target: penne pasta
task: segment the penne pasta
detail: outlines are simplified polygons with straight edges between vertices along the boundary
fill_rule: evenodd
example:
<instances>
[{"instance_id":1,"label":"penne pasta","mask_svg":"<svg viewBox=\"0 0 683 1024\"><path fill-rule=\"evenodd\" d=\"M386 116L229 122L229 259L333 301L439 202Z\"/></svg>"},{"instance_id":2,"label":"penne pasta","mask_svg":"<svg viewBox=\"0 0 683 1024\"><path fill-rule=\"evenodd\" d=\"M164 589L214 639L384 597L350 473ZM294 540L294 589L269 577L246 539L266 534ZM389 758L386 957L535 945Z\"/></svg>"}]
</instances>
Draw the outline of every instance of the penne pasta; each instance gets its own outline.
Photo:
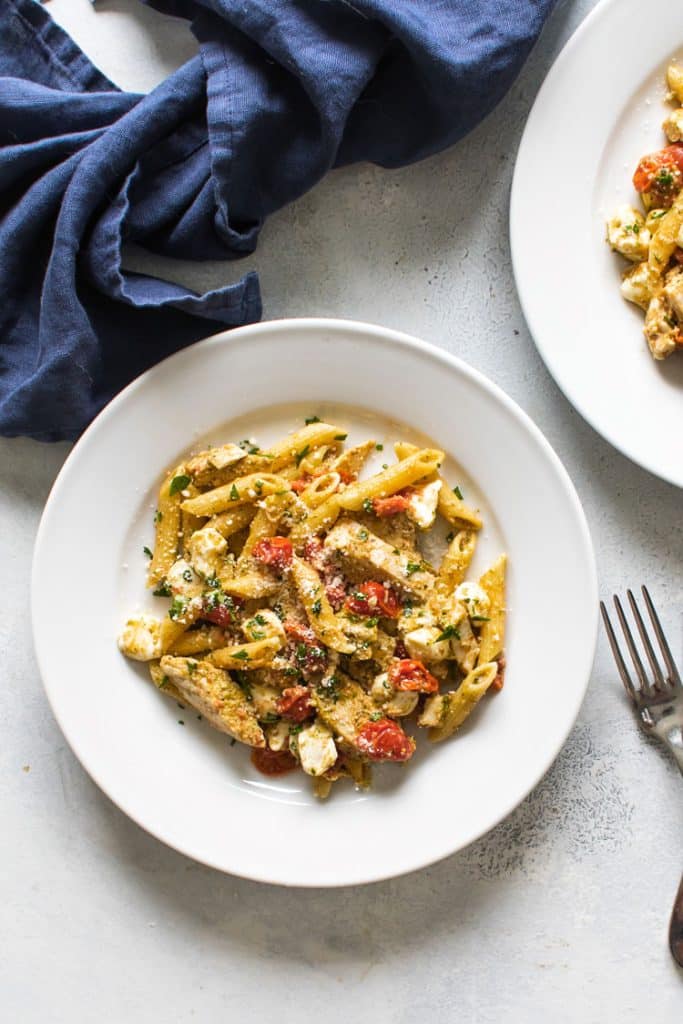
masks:
<instances>
[{"instance_id":1,"label":"penne pasta","mask_svg":"<svg viewBox=\"0 0 683 1024\"><path fill-rule=\"evenodd\" d=\"M487 621L483 622L480 632L480 644L479 663L492 662L499 658L504 651L506 609L505 600L506 555L501 555L491 567L480 577L479 584L488 596L490 604L487 614Z\"/></svg>"},{"instance_id":2,"label":"penne pasta","mask_svg":"<svg viewBox=\"0 0 683 1024\"><path fill-rule=\"evenodd\" d=\"M279 492L286 492L289 488L287 482L277 475L255 473L243 477L239 477L232 482L184 501L181 506L182 510L198 516L210 516L245 504L254 503L267 496Z\"/></svg>"},{"instance_id":3,"label":"penne pasta","mask_svg":"<svg viewBox=\"0 0 683 1024\"><path fill-rule=\"evenodd\" d=\"M369 785L372 762L409 760L416 744L401 724L411 717L437 742L454 733L489 687L503 686L505 617L505 555L478 580L468 579L482 519L441 476L442 450L396 441L397 462L374 473L368 465L372 452L384 448L369 439L342 451L345 432L314 417L263 452L252 439L200 451L167 475L161 485L149 579L155 597L169 598L168 613L160 618L142 610L126 621L117 643L125 656L148 663L153 684L161 691L198 711L209 725L251 747L253 765L267 773L299 768L313 779L314 792L321 800L329 796L333 783L346 777L362 788ZM431 532L438 512L454 527L437 572L428 561L424 537L440 538ZM446 693L448 679L464 681Z\"/></svg>"},{"instance_id":4,"label":"penne pasta","mask_svg":"<svg viewBox=\"0 0 683 1024\"><path fill-rule=\"evenodd\" d=\"M363 509L364 503L374 499L389 496L435 472L444 458L444 453L435 449L422 449L368 479L350 484L338 497L339 507L356 512Z\"/></svg>"}]
</instances>

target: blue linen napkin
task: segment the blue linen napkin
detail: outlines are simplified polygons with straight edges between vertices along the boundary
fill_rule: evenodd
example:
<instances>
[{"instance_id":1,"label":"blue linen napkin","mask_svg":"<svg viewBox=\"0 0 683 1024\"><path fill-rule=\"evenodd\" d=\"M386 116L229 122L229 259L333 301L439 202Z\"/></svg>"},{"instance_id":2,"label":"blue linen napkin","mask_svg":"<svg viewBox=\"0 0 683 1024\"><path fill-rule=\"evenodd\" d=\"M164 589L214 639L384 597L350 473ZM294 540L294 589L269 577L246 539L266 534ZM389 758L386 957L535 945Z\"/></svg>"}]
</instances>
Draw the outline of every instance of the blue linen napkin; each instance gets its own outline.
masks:
<instances>
[{"instance_id":1,"label":"blue linen napkin","mask_svg":"<svg viewBox=\"0 0 683 1024\"><path fill-rule=\"evenodd\" d=\"M189 19L201 52L146 96L122 92L103 76L35 0L0 0L0 434L49 440L74 439L116 392L143 370L178 349L221 328L253 322L262 316L258 276L249 272L239 281L200 296L176 284L121 269L122 244L132 241L160 254L187 259L233 259L252 252L266 216L306 191L332 167L366 159L389 168L412 162L449 146L476 125L505 95L555 0L248 0L142 0L163 12Z\"/></svg>"}]
</instances>

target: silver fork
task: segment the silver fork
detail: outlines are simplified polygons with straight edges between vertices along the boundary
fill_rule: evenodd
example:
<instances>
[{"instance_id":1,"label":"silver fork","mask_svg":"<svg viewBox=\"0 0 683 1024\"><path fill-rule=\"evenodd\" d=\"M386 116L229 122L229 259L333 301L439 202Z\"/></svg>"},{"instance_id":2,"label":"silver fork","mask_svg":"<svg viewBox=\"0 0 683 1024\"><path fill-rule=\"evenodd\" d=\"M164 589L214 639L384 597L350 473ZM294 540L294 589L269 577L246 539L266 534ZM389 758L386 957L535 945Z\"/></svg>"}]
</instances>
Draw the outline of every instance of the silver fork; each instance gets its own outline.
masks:
<instances>
[{"instance_id":1,"label":"silver fork","mask_svg":"<svg viewBox=\"0 0 683 1024\"><path fill-rule=\"evenodd\" d=\"M628 602L651 670L651 677L646 671L618 596L614 595L615 608L637 676L637 685L633 682L623 657L604 602L599 603L610 646L623 684L637 711L639 723L645 732L661 740L672 753L682 774L683 772L683 685L657 614L647 588L642 586L642 595L663 660L665 673L662 669L632 591L627 591ZM683 968L683 878L674 904L669 931L669 942L672 955L678 964Z\"/></svg>"}]
</instances>

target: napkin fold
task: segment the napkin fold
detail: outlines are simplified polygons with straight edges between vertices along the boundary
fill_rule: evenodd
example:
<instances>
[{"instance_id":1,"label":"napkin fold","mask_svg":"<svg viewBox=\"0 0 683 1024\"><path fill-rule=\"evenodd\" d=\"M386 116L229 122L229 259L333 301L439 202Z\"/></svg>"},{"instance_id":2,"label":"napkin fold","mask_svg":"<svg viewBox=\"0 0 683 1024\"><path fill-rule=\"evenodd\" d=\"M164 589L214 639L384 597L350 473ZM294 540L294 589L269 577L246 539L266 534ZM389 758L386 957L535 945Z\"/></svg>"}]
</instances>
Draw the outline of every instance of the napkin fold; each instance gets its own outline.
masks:
<instances>
[{"instance_id":1,"label":"napkin fold","mask_svg":"<svg viewBox=\"0 0 683 1024\"><path fill-rule=\"evenodd\" d=\"M365 159L389 168L404 165L446 148L472 129L501 99L517 73L555 0L248 0L146 0L152 8L189 20L201 52L147 95L123 92L107 79L35 0L0 0L0 434L49 440L74 439L113 395L144 369L202 336L261 318L261 297L256 273L200 296L180 285L123 269L121 248L129 242L166 256L196 260L241 258L253 251L266 216L305 192L331 168Z\"/></svg>"}]
</instances>

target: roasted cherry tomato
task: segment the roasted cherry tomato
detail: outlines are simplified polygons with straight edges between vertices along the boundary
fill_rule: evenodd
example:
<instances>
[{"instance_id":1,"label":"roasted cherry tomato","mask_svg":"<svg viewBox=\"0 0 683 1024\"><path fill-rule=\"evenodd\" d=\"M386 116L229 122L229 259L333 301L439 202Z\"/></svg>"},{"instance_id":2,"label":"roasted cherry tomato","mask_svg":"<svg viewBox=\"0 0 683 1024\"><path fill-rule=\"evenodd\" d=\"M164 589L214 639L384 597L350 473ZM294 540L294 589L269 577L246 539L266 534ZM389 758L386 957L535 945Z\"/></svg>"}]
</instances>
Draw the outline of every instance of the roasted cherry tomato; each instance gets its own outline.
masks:
<instances>
[{"instance_id":1,"label":"roasted cherry tomato","mask_svg":"<svg viewBox=\"0 0 683 1024\"><path fill-rule=\"evenodd\" d=\"M288 637L302 643L313 645L317 645L317 638L310 626L291 620L284 621L284 628Z\"/></svg>"},{"instance_id":2,"label":"roasted cherry tomato","mask_svg":"<svg viewBox=\"0 0 683 1024\"><path fill-rule=\"evenodd\" d=\"M290 487L295 493L300 494L308 486L312 479L311 475L306 475L290 482Z\"/></svg>"},{"instance_id":3,"label":"roasted cherry tomato","mask_svg":"<svg viewBox=\"0 0 683 1024\"><path fill-rule=\"evenodd\" d=\"M375 581L367 581L352 591L345 603L345 609L355 615L370 617L378 615L390 618L396 618L400 610L400 604L395 592L389 587Z\"/></svg>"},{"instance_id":4,"label":"roasted cherry tomato","mask_svg":"<svg viewBox=\"0 0 683 1024\"><path fill-rule=\"evenodd\" d=\"M395 515L405 511L409 504L409 495L404 492L399 492L395 494L384 498L376 498L372 500L372 508L375 515L379 517L387 517Z\"/></svg>"},{"instance_id":5,"label":"roasted cherry tomato","mask_svg":"<svg viewBox=\"0 0 683 1024\"><path fill-rule=\"evenodd\" d=\"M292 542L287 538L276 536L271 538L263 538L255 544L252 554L256 560L279 571L283 570L291 565L293 553Z\"/></svg>"},{"instance_id":6,"label":"roasted cherry tomato","mask_svg":"<svg viewBox=\"0 0 683 1024\"><path fill-rule=\"evenodd\" d=\"M297 723L302 722L311 716L313 708L309 690L306 686L296 685L283 690L281 697L277 700L277 713L288 720Z\"/></svg>"},{"instance_id":7,"label":"roasted cherry tomato","mask_svg":"<svg viewBox=\"0 0 683 1024\"><path fill-rule=\"evenodd\" d=\"M388 669L388 680L395 690L428 693L433 693L437 691L439 686L438 680L428 671L424 664L420 661L407 658L392 662Z\"/></svg>"},{"instance_id":8,"label":"roasted cherry tomato","mask_svg":"<svg viewBox=\"0 0 683 1024\"><path fill-rule=\"evenodd\" d=\"M650 194L654 206L670 207L676 195L680 190L683 184L683 144L673 144L657 152L649 154L642 158L633 176L633 185L639 193L646 192Z\"/></svg>"},{"instance_id":9,"label":"roasted cherry tomato","mask_svg":"<svg viewBox=\"0 0 683 1024\"><path fill-rule=\"evenodd\" d=\"M230 608L225 605L219 605L209 610L205 609L202 613L202 618L224 629L232 625L236 621L234 612L234 608Z\"/></svg>"},{"instance_id":10,"label":"roasted cherry tomato","mask_svg":"<svg viewBox=\"0 0 683 1024\"><path fill-rule=\"evenodd\" d=\"M279 751L273 751L269 749L262 749L254 748L251 753L251 760L255 767L261 772L266 775L280 775L290 771L297 767L297 762L293 755L287 750Z\"/></svg>"},{"instance_id":11,"label":"roasted cherry tomato","mask_svg":"<svg viewBox=\"0 0 683 1024\"><path fill-rule=\"evenodd\" d=\"M362 754L371 760L378 761L407 761L415 751L415 742L405 734L401 727L394 720L387 718L383 718L376 721L369 721L361 728L356 737L356 743L359 750Z\"/></svg>"}]
</instances>

